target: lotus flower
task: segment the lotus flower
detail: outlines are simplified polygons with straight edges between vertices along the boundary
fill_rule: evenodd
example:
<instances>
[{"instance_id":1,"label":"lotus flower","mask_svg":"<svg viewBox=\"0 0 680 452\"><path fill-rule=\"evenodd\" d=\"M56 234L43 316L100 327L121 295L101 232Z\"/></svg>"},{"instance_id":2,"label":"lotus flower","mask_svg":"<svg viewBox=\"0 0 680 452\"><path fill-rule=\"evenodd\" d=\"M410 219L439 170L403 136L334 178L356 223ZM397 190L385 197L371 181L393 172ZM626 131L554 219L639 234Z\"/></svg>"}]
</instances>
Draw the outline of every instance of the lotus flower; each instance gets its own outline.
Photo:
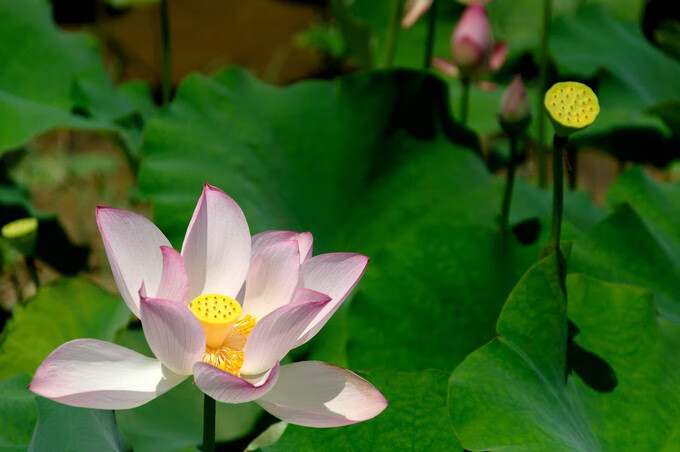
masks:
<instances>
[{"instance_id":1,"label":"lotus flower","mask_svg":"<svg viewBox=\"0 0 680 452\"><path fill-rule=\"evenodd\" d=\"M508 49L505 43L493 43L491 29L484 6L476 4L467 7L453 32L451 40L451 50L453 62L441 59L435 59L432 64L448 75L454 76L460 74L464 77L475 80L490 72L500 69L507 56Z\"/></svg>"},{"instance_id":2,"label":"lotus flower","mask_svg":"<svg viewBox=\"0 0 680 452\"><path fill-rule=\"evenodd\" d=\"M206 184L188 227L181 252L175 251L160 230L146 218L132 212L104 207L97 209L97 222L118 288L128 307L141 321L147 341L157 360L117 345L94 339L79 339L64 344L51 353L38 368L28 388L37 394L68 405L104 409L124 409L139 406L161 395L192 375L197 387L212 398L229 404L255 401L274 416L294 424L317 427L341 426L373 418L387 406L386 399L370 383L350 371L321 362L311 361L280 365L279 361L290 351L313 338L339 307L364 272L369 258L353 253L335 253L312 256L312 234L271 230L251 237L246 219L239 206L221 190Z\"/></svg>"}]
</instances>

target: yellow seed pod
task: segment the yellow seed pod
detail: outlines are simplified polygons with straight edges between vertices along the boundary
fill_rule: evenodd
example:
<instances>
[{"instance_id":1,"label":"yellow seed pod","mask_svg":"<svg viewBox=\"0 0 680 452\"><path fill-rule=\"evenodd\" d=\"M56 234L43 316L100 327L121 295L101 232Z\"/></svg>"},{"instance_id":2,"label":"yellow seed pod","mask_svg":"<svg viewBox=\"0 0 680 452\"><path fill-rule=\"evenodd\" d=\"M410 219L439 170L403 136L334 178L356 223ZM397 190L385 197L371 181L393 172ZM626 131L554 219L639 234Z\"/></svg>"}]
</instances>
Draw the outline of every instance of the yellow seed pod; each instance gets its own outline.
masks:
<instances>
[{"instance_id":1,"label":"yellow seed pod","mask_svg":"<svg viewBox=\"0 0 680 452\"><path fill-rule=\"evenodd\" d=\"M556 134L562 137L566 137L573 133L583 129L592 124L595 120L600 112L600 108L598 99L594 92L587 86L581 83L575 82L559 82L552 86L547 92L544 99L544 105L554 126Z\"/></svg>"},{"instance_id":2,"label":"yellow seed pod","mask_svg":"<svg viewBox=\"0 0 680 452\"><path fill-rule=\"evenodd\" d=\"M37 237L38 221L36 218L29 217L16 220L6 224L0 229L0 235L25 256L32 256L34 251Z\"/></svg>"}]
</instances>

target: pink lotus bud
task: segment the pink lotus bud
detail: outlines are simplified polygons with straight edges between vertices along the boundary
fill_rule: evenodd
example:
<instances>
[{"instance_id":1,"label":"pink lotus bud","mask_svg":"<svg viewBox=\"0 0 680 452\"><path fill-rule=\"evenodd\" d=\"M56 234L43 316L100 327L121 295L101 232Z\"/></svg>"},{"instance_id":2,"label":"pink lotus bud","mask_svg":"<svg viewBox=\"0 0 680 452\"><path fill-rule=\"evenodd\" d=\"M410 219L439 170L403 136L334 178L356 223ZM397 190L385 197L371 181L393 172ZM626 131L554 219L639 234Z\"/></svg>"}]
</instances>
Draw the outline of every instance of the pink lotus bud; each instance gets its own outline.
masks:
<instances>
[{"instance_id":1,"label":"pink lotus bud","mask_svg":"<svg viewBox=\"0 0 680 452\"><path fill-rule=\"evenodd\" d=\"M486 65L491 44L491 32L485 9L481 6L477 5L472 5L465 10L453 33L451 45L454 62L457 64L463 73L472 73L477 72Z\"/></svg>"},{"instance_id":2,"label":"pink lotus bud","mask_svg":"<svg viewBox=\"0 0 680 452\"><path fill-rule=\"evenodd\" d=\"M529 123L531 112L527 92L521 76L517 75L508 87L503 97L501 102L499 115L501 124L505 130L514 132L522 130Z\"/></svg>"},{"instance_id":3,"label":"pink lotus bud","mask_svg":"<svg viewBox=\"0 0 680 452\"><path fill-rule=\"evenodd\" d=\"M497 70L503 63L507 54L507 47L503 44L493 45L492 34L485 8L480 4L473 4L467 7L454 30L451 43L452 56L454 61L464 75L475 78L490 70Z\"/></svg>"}]
</instances>

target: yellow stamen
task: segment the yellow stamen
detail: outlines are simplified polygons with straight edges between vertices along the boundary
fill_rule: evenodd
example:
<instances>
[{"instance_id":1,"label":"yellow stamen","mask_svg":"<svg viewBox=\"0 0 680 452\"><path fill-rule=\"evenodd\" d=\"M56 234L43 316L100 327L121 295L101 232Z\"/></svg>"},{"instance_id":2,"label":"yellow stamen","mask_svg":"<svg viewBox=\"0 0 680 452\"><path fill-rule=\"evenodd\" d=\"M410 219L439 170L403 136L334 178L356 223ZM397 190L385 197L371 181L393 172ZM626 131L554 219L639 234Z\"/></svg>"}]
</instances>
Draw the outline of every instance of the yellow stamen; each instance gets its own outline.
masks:
<instances>
[{"instance_id":1,"label":"yellow stamen","mask_svg":"<svg viewBox=\"0 0 680 452\"><path fill-rule=\"evenodd\" d=\"M206 335L206 344L208 348L216 349L222 346L227 335L230 329L230 324L237 320L241 316L242 310L238 302L230 297L217 294L206 294L198 297L192 300L189 306L191 311L198 319L202 325Z\"/></svg>"},{"instance_id":2,"label":"yellow stamen","mask_svg":"<svg viewBox=\"0 0 680 452\"><path fill-rule=\"evenodd\" d=\"M207 348L202 360L204 362L221 369L234 375L239 375L239 371L244 362L244 354L243 350L239 350L226 346L222 346L214 349Z\"/></svg>"}]
</instances>

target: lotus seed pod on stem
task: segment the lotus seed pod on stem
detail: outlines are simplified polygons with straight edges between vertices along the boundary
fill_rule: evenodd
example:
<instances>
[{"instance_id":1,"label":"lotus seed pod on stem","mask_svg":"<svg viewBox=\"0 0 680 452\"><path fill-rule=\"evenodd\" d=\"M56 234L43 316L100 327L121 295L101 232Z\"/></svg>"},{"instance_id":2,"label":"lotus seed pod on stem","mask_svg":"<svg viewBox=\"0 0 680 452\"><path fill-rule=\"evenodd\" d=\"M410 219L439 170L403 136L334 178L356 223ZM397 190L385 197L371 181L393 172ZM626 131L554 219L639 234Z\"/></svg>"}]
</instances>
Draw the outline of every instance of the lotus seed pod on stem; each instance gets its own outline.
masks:
<instances>
[{"instance_id":1,"label":"lotus seed pod on stem","mask_svg":"<svg viewBox=\"0 0 680 452\"><path fill-rule=\"evenodd\" d=\"M556 134L561 137L567 137L573 133L584 129L593 123L597 117L600 111L599 101L592 89L582 83L574 82L559 82L552 86L547 92L544 99L544 104L550 119L554 126Z\"/></svg>"}]
</instances>

